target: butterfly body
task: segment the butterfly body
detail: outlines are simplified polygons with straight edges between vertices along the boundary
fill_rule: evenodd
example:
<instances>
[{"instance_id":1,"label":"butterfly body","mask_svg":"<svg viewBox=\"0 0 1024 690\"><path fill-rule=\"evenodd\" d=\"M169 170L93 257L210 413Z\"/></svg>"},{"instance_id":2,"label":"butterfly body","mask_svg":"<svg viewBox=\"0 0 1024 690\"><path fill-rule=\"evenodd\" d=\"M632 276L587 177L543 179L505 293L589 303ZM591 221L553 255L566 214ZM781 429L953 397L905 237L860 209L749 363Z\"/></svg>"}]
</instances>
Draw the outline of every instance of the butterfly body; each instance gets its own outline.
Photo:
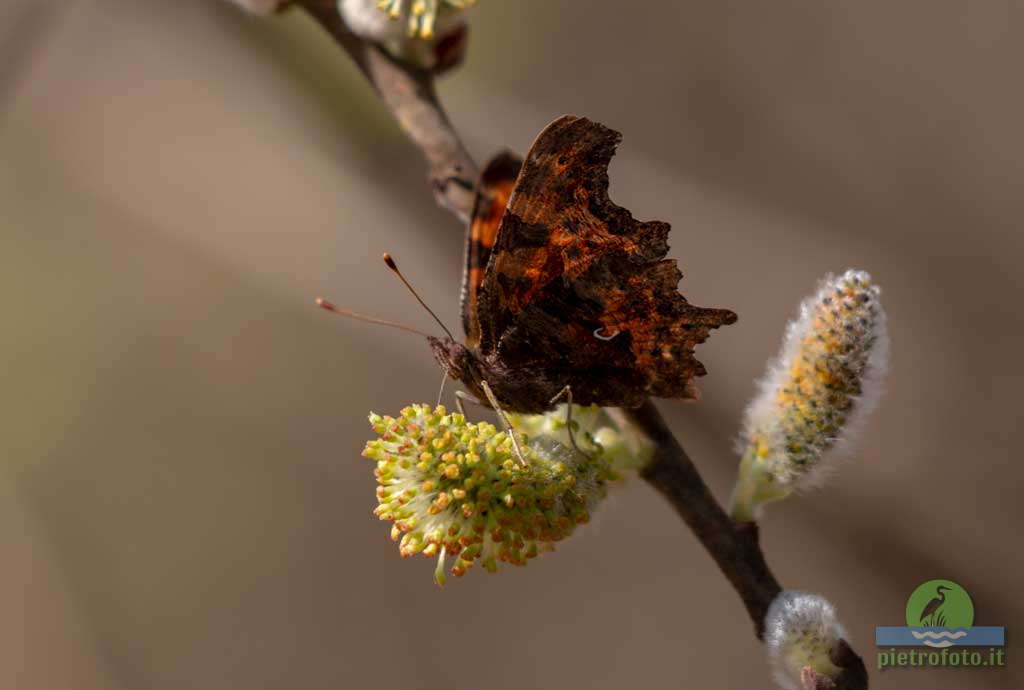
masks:
<instances>
[{"instance_id":1,"label":"butterfly body","mask_svg":"<svg viewBox=\"0 0 1024 690\"><path fill-rule=\"evenodd\" d=\"M521 362L518 366L510 367L498 352L487 357L460 343L446 338L430 338L430 344L435 358L449 376L462 382L479 402L488 400L480 382L485 380L502 406L508 411L529 414L545 412L554 406L553 400L568 386L572 389L574 403L582 405L622 406L631 407L639 405L646 396L642 379L630 370L612 366L597 366L588 368L585 376L568 376L566 362L557 360L546 364L536 361Z\"/></svg>"},{"instance_id":2,"label":"butterfly body","mask_svg":"<svg viewBox=\"0 0 1024 690\"><path fill-rule=\"evenodd\" d=\"M736 321L732 311L691 306L676 288L682 276L674 260L666 260L669 226L661 222L639 222L608 198L607 168L621 135L585 118L564 116L542 131L522 164L513 154L499 154L482 173L468 239L462 297L465 343L431 337L431 350L446 373L464 384L482 402L484 380L507 411L536 414L553 408L553 401L568 385L576 404L629 407L640 405L647 397L696 397L692 379L706 372L693 355L694 346L706 339L710 329Z\"/></svg>"}]
</instances>

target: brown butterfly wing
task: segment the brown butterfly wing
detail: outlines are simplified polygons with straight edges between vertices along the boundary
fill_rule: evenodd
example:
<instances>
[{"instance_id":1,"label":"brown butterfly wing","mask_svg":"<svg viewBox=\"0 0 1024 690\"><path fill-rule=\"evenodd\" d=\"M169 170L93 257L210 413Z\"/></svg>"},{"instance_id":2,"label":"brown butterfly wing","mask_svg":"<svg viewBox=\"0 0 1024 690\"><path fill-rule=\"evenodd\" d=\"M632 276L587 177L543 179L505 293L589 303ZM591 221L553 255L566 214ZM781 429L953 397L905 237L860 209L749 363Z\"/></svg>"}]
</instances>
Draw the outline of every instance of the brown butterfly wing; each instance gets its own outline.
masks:
<instances>
[{"instance_id":1,"label":"brown butterfly wing","mask_svg":"<svg viewBox=\"0 0 1024 690\"><path fill-rule=\"evenodd\" d=\"M510 152L503 152L492 159L482 172L477 187L473 211L467 233L465 249L465 260L460 300L463 326L466 337L466 344L471 347L476 346L480 338L480 329L477 314L478 294L493 247L500 223L522 164L522 159Z\"/></svg>"},{"instance_id":2,"label":"brown butterfly wing","mask_svg":"<svg viewBox=\"0 0 1024 690\"><path fill-rule=\"evenodd\" d=\"M516 372L529 371L529 379L551 391L568 384L580 404L637 405L647 396L694 397L692 378L706 372L693 355L695 345L707 339L710 329L736 321L733 311L694 307L676 290L681 275L673 260L666 260L668 225L657 221L642 223L609 200L607 168L621 135L587 119L565 116L552 123L540 134L527 157L503 217L479 292L477 310L480 328L479 352L492 368L518 379Z\"/></svg>"}]
</instances>

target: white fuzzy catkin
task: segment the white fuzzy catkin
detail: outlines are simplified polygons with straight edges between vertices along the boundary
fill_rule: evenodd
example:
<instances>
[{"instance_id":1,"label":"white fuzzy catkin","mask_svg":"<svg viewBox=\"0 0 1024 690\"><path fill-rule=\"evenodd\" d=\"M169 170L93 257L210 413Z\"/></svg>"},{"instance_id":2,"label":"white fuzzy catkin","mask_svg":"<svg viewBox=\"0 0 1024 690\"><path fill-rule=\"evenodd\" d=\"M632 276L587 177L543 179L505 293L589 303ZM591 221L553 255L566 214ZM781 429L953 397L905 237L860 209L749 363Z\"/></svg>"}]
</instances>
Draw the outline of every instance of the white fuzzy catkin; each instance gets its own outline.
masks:
<instances>
[{"instance_id":1,"label":"white fuzzy catkin","mask_svg":"<svg viewBox=\"0 0 1024 690\"><path fill-rule=\"evenodd\" d=\"M842 670L832 662L831 655L845 636L845 632L836 615L834 607L825 599L818 595L786 590L780 593L770 606L766 616L764 640L775 680L783 690L800 690L801 674L805 667L810 667L818 674L833 678Z\"/></svg>"},{"instance_id":2,"label":"white fuzzy catkin","mask_svg":"<svg viewBox=\"0 0 1024 690\"><path fill-rule=\"evenodd\" d=\"M837 277L827 276L815 294L802 303L798 317L789 325L780 353L770 366L757 395L748 407L742 439L743 449L753 454L770 472L779 484L790 489L808 488L820 484L831 468L834 451L855 436L880 397L887 360L888 346L885 315L879 300L880 290L865 271L849 270Z\"/></svg>"}]
</instances>

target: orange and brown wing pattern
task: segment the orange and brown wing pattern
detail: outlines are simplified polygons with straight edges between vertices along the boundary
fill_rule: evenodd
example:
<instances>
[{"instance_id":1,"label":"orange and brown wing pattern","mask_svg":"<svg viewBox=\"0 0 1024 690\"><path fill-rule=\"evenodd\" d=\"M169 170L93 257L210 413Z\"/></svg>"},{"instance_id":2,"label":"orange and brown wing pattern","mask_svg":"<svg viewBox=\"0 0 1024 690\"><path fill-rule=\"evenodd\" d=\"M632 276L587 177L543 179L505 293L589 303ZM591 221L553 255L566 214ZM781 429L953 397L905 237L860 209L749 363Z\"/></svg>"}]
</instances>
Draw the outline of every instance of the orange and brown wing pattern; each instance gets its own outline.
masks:
<instances>
[{"instance_id":1,"label":"orange and brown wing pattern","mask_svg":"<svg viewBox=\"0 0 1024 690\"><path fill-rule=\"evenodd\" d=\"M639 404L644 396L693 397L692 377L703 374L705 369L693 356L693 347L707 338L710 329L736 321L732 311L691 306L676 288L681 275L674 261L666 260L668 225L657 221L642 223L609 199L607 169L621 136L617 132L586 119L567 116L554 121L540 135L529 152L500 225L478 299L481 354L509 368L533 367L539 377L570 386L580 404Z\"/></svg>"},{"instance_id":2,"label":"orange and brown wing pattern","mask_svg":"<svg viewBox=\"0 0 1024 690\"><path fill-rule=\"evenodd\" d=\"M461 291L461 310L463 327L467 337L466 344L471 347L475 347L481 337L477 311L479 290L495 241L500 223L522 164L521 158L510 152L504 152L494 157L485 168L478 182L473 212L467 233L463 279Z\"/></svg>"}]
</instances>

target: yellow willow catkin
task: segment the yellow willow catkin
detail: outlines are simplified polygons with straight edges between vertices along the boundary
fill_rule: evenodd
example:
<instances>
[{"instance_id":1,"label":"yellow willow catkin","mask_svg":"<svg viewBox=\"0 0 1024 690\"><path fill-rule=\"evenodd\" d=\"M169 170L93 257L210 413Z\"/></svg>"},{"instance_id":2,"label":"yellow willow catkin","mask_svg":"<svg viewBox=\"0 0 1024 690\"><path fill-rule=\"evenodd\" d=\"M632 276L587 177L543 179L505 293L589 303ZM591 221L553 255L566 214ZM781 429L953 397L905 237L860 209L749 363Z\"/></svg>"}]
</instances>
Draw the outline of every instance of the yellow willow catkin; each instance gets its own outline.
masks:
<instances>
[{"instance_id":1,"label":"yellow willow catkin","mask_svg":"<svg viewBox=\"0 0 1024 690\"><path fill-rule=\"evenodd\" d=\"M391 19L396 20L405 17L408 36L426 39L433 38L439 14L443 11L458 11L467 9L475 4L476 0L377 0L376 7L387 14Z\"/></svg>"},{"instance_id":2,"label":"yellow willow catkin","mask_svg":"<svg viewBox=\"0 0 1024 690\"><path fill-rule=\"evenodd\" d=\"M828 474L835 447L851 438L877 401L884 372L887 347L884 313L879 300L880 290L864 271L850 270L837 277L827 276L817 293L802 303L798 318L790 324L780 354L771 365L757 395L748 408L741 442L742 458L740 477L733 498L734 519L752 521L763 503L790 495L793 490L814 486Z\"/></svg>"},{"instance_id":3,"label":"yellow willow catkin","mask_svg":"<svg viewBox=\"0 0 1024 690\"><path fill-rule=\"evenodd\" d=\"M548 415L531 417L514 416L529 431L521 436L526 466L517 461L509 434L486 422L469 423L462 414L450 414L442 406L411 405L396 418L371 414L369 420L378 437L368 442L362 455L376 462L378 518L393 521L392 535L403 557L418 553L438 559L434 578L439 585L445 583L445 558L454 556L453 574L460 577L478 562L491 572L497 569L498 561L520 566L568 536L580 525L589 521L591 512L605 495L608 482L620 476L609 460L623 454L615 431L601 427L594 436L582 430L575 435L583 454L560 442L546 431Z\"/></svg>"}]
</instances>

